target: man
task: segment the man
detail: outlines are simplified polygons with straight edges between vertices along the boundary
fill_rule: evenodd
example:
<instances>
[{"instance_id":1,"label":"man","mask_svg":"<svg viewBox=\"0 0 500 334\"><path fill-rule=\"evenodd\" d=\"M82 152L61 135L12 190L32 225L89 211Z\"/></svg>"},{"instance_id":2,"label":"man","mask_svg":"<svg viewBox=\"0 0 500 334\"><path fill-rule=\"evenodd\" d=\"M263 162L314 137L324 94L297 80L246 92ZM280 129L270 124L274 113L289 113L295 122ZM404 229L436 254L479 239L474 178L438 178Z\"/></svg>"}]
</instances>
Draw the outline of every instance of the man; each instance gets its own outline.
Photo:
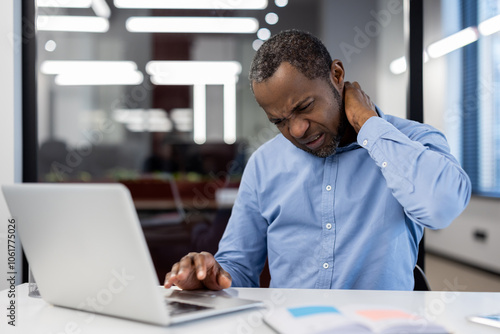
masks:
<instances>
[{"instance_id":1,"label":"man","mask_svg":"<svg viewBox=\"0 0 500 334\"><path fill-rule=\"evenodd\" d=\"M271 276L271 287L291 288L360 289L380 289L413 290L413 271L424 226L433 229L444 228L463 211L470 198L470 180L450 153L445 136L430 126L383 114L357 84L344 81L344 69L340 60L332 60L324 45L315 37L305 32L290 30L274 36L262 45L256 54L250 72L251 84L256 100L281 133L258 149L252 156L246 166L232 214L215 258L209 253L190 253L174 265L166 277L165 287L176 285L184 289L208 288L217 290L232 286L259 287L259 276L267 258Z\"/></svg>"}]
</instances>

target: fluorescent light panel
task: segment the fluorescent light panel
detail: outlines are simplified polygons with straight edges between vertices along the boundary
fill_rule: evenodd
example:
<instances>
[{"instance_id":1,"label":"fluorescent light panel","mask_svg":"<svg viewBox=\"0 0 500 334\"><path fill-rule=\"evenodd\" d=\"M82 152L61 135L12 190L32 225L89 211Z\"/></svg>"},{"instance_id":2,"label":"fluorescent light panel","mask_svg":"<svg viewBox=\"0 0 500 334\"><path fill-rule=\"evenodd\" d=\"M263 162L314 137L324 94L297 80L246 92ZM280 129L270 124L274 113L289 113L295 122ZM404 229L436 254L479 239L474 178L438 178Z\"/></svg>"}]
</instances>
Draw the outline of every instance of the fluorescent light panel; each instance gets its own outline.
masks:
<instances>
[{"instance_id":1,"label":"fluorescent light panel","mask_svg":"<svg viewBox=\"0 0 500 334\"><path fill-rule=\"evenodd\" d=\"M172 131L173 127L172 122L167 116L165 110L161 109L118 109L113 111L113 117L115 121L125 124L130 131L139 132L149 131L152 132L167 132Z\"/></svg>"},{"instance_id":2,"label":"fluorescent light panel","mask_svg":"<svg viewBox=\"0 0 500 334\"><path fill-rule=\"evenodd\" d=\"M194 121L193 130L193 138L194 142L198 144L202 144L206 142L206 86L201 84L196 84L193 88L193 117Z\"/></svg>"},{"instance_id":3,"label":"fluorescent light panel","mask_svg":"<svg viewBox=\"0 0 500 334\"><path fill-rule=\"evenodd\" d=\"M106 18L89 16L69 16L59 15L55 16L45 15L39 15L37 18L37 29L41 31L56 31L79 32L88 32L103 33L109 31L109 23Z\"/></svg>"},{"instance_id":4,"label":"fluorescent light panel","mask_svg":"<svg viewBox=\"0 0 500 334\"><path fill-rule=\"evenodd\" d=\"M500 31L500 14L482 22L478 25L478 29L481 34L482 35L487 36L497 32Z\"/></svg>"},{"instance_id":5,"label":"fluorescent light panel","mask_svg":"<svg viewBox=\"0 0 500 334\"><path fill-rule=\"evenodd\" d=\"M477 28L473 27L469 27L432 44L427 47L427 51L424 51L424 62L428 61L429 57L433 58L437 58L469 44L478 40L479 38L479 34L486 36L493 34L500 31L500 15L497 15L480 23ZM400 74L406 72L406 61L405 57L400 57L400 58L393 60L390 65L390 71L394 74Z\"/></svg>"},{"instance_id":6,"label":"fluorescent light panel","mask_svg":"<svg viewBox=\"0 0 500 334\"><path fill-rule=\"evenodd\" d=\"M55 81L56 84L62 86L78 86L82 85L87 86L114 85L140 85L143 81L143 74L139 71L132 72L101 73L86 72L61 74L56 76Z\"/></svg>"},{"instance_id":7,"label":"fluorescent light panel","mask_svg":"<svg viewBox=\"0 0 500 334\"><path fill-rule=\"evenodd\" d=\"M223 138L226 143L231 144L236 141L236 85L238 77L241 72L241 63L234 61L151 61L146 66L146 70L151 76L151 81L157 85L193 85L193 118L194 122L193 133L193 140L198 144L203 144L206 140L206 85L223 85L224 93L223 107L224 117L224 129Z\"/></svg>"},{"instance_id":8,"label":"fluorescent light panel","mask_svg":"<svg viewBox=\"0 0 500 334\"><path fill-rule=\"evenodd\" d=\"M126 22L126 27L129 32L147 32L170 33L254 33L258 30L259 26L258 20L254 18L244 17L158 17L129 17Z\"/></svg>"},{"instance_id":9,"label":"fluorescent light panel","mask_svg":"<svg viewBox=\"0 0 500 334\"><path fill-rule=\"evenodd\" d=\"M407 64L406 59L403 55L402 57L396 59L391 62L389 66L391 72L396 75L404 73L407 69ZM429 57L426 51L424 51L423 54L423 63L427 63L429 61Z\"/></svg>"},{"instance_id":10,"label":"fluorescent light panel","mask_svg":"<svg viewBox=\"0 0 500 334\"><path fill-rule=\"evenodd\" d=\"M197 84L210 85L217 85L237 82L239 74L241 73L241 64L236 61L150 61L146 66L146 72L152 76L151 80L154 84L161 85L193 85Z\"/></svg>"},{"instance_id":11,"label":"fluorescent light panel","mask_svg":"<svg viewBox=\"0 0 500 334\"><path fill-rule=\"evenodd\" d=\"M131 61L61 61L52 60L54 61L45 61L41 64L40 71L45 74L53 75L71 72L91 72L96 73L121 72L129 72L137 70L137 66L135 62Z\"/></svg>"},{"instance_id":12,"label":"fluorescent light panel","mask_svg":"<svg viewBox=\"0 0 500 334\"><path fill-rule=\"evenodd\" d=\"M143 76L142 72L138 71L136 63L131 61L44 61L41 65L40 70L43 74L52 75L57 75L55 79L56 84L65 86L80 85L136 85L143 82Z\"/></svg>"},{"instance_id":13,"label":"fluorescent light panel","mask_svg":"<svg viewBox=\"0 0 500 334\"><path fill-rule=\"evenodd\" d=\"M224 96L223 107L224 114L223 125L223 139L225 143L229 144L233 144L236 140L236 87L234 82L230 84L225 84L223 87L224 91L223 92Z\"/></svg>"},{"instance_id":14,"label":"fluorescent light panel","mask_svg":"<svg viewBox=\"0 0 500 334\"><path fill-rule=\"evenodd\" d=\"M127 129L133 132L169 132L173 129L171 123L166 123L162 124L156 123L147 123L145 124L128 124L126 125Z\"/></svg>"},{"instance_id":15,"label":"fluorescent light panel","mask_svg":"<svg viewBox=\"0 0 500 334\"><path fill-rule=\"evenodd\" d=\"M39 7L44 7L65 8L90 8L92 5L92 0L37 0L36 2L36 6Z\"/></svg>"},{"instance_id":16,"label":"fluorescent light panel","mask_svg":"<svg viewBox=\"0 0 500 334\"><path fill-rule=\"evenodd\" d=\"M185 132L189 132L193 130L193 110L189 108L175 108L170 111L170 117L174 123L175 124L175 128L179 131Z\"/></svg>"},{"instance_id":17,"label":"fluorescent light panel","mask_svg":"<svg viewBox=\"0 0 500 334\"><path fill-rule=\"evenodd\" d=\"M213 10L222 9L229 10L233 9L237 10L242 9L256 9L258 10L267 8L268 4L268 0L240 0L236 1L232 0L219 0L215 1L203 0L131 0L114 0L115 7L120 8L140 8L163 9L208 9Z\"/></svg>"},{"instance_id":18,"label":"fluorescent light panel","mask_svg":"<svg viewBox=\"0 0 500 334\"><path fill-rule=\"evenodd\" d=\"M471 43L477 41L478 37L478 33L476 28L469 27L434 43L428 46L427 51L429 57L433 58L437 58L458 49Z\"/></svg>"}]
</instances>

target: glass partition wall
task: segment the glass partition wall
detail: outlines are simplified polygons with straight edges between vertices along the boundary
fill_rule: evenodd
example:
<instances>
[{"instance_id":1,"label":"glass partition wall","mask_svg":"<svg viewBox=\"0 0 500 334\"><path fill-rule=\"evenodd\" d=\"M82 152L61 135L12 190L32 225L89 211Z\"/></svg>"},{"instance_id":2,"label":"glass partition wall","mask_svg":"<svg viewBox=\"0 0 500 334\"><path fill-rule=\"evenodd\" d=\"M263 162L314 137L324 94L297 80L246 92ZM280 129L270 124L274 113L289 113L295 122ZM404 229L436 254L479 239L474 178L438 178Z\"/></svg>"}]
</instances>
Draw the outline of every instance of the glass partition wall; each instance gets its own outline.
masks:
<instances>
[{"instance_id":1,"label":"glass partition wall","mask_svg":"<svg viewBox=\"0 0 500 334\"><path fill-rule=\"evenodd\" d=\"M214 190L230 183L237 184L249 155L263 143L278 133L254 100L247 77L250 64L256 49L272 34L284 29L293 28L303 29L318 34L320 1L250 0L191 1L71 0L36 0L37 15L36 19L38 47L38 180L44 182L124 182L131 187L133 196L139 196L140 191L134 188L164 182L167 177L185 185L187 192L194 182L210 182L213 186L203 195L213 201L215 194ZM149 195L156 196L153 188Z\"/></svg>"},{"instance_id":2,"label":"glass partition wall","mask_svg":"<svg viewBox=\"0 0 500 334\"><path fill-rule=\"evenodd\" d=\"M190 228L177 230L173 238L190 245L196 228L217 241L223 228L214 228L220 220L225 225L245 163L253 151L278 133L254 100L247 77L251 61L256 50L270 35L289 28L303 29L320 36L334 57L343 61L347 80L357 81L384 113L405 117L407 76L405 58L403 0L216 0L212 1L192 0L37 0L38 86L38 179L42 182L123 182L130 190L143 222L162 213L180 214ZM476 194L496 196L500 193L499 108L498 90L499 64L499 0L447 1L424 0L424 121L445 132L453 153L471 176ZM444 52L439 49L451 35L462 44Z\"/></svg>"},{"instance_id":3,"label":"glass partition wall","mask_svg":"<svg viewBox=\"0 0 500 334\"><path fill-rule=\"evenodd\" d=\"M254 150L278 133L254 100L247 76L255 50L272 34L284 29L297 28L319 34L319 1L253 0L163 0L36 0L38 95L38 181L43 182L121 182L129 188L141 221L160 279L173 262L188 251L200 249L214 251L228 218L246 161Z\"/></svg>"},{"instance_id":4,"label":"glass partition wall","mask_svg":"<svg viewBox=\"0 0 500 334\"><path fill-rule=\"evenodd\" d=\"M246 76L254 49L280 27L280 17L286 9L286 2L250 1L173 1L37 0L38 52L39 176L40 181L111 181L142 178L151 174L172 173L177 178L203 179L207 175L226 169L233 160L243 164L247 155L246 148L261 140L258 131L267 126L266 120L253 101ZM241 165L234 173L241 173Z\"/></svg>"}]
</instances>

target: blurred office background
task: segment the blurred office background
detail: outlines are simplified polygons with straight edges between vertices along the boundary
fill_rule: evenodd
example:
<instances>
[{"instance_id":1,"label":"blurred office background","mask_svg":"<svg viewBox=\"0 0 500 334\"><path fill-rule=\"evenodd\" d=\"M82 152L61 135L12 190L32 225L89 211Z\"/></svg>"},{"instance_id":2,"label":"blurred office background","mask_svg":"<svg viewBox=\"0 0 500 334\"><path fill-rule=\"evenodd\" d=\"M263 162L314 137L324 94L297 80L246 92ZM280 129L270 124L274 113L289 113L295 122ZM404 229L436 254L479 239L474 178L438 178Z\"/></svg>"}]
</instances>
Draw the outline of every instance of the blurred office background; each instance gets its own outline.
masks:
<instances>
[{"instance_id":1,"label":"blurred office background","mask_svg":"<svg viewBox=\"0 0 500 334\"><path fill-rule=\"evenodd\" d=\"M406 117L407 82L404 10L402 0L50 0L36 0L37 84L37 133L38 140L37 179L41 182L121 182L131 190L160 278L167 271L172 262L189 250L215 250L228 217L245 163L254 150L278 133L254 100L246 77L255 51L270 36L282 30L293 28L306 30L320 37L334 57L343 61L348 81L357 81L384 113ZM427 271L433 287L446 290L445 280L463 282L464 290L500 290L500 94L500 0L424 0L424 121L445 133L454 154L472 178L474 195L467 210L447 230L426 232L426 250L429 255Z\"/></svg>"}]
</instances>

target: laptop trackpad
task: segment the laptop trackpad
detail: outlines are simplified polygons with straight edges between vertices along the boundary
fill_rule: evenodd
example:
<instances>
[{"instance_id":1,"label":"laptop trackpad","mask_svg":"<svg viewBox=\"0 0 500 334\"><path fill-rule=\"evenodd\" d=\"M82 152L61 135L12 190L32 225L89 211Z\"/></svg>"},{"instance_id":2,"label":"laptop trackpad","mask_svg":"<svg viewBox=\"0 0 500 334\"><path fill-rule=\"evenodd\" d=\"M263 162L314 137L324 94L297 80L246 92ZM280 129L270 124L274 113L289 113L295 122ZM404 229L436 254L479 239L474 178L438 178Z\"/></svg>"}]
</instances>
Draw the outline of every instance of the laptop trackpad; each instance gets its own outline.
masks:
<instances>
[{"instance_id":1,"label":"laptop trackpad","mask_svg":"<svg viewBox=\"0 0 500 334\"><path fill-rule=\"evenodd\" d=\"M202 305L189 304L187 303L174 301L166 300L166 305L168 313L172 316L173 316L195 312L204 310L211 309L210 307L200 306Z\"/></svg>"},{"instance_id":2,"label":"laptop trackpad","mask_svg":"<svg viewBox=\"0 0 500 334\"><path fill-rule=\"evenodd\" d=\"M223 291L199 290L180 290L172 289L165 292L165 297L167 301L171 301L182 302L210 307L213 307L217 305L226 300L231 300L234 298L230 295Z\"/></svg>"}]
</instances>

